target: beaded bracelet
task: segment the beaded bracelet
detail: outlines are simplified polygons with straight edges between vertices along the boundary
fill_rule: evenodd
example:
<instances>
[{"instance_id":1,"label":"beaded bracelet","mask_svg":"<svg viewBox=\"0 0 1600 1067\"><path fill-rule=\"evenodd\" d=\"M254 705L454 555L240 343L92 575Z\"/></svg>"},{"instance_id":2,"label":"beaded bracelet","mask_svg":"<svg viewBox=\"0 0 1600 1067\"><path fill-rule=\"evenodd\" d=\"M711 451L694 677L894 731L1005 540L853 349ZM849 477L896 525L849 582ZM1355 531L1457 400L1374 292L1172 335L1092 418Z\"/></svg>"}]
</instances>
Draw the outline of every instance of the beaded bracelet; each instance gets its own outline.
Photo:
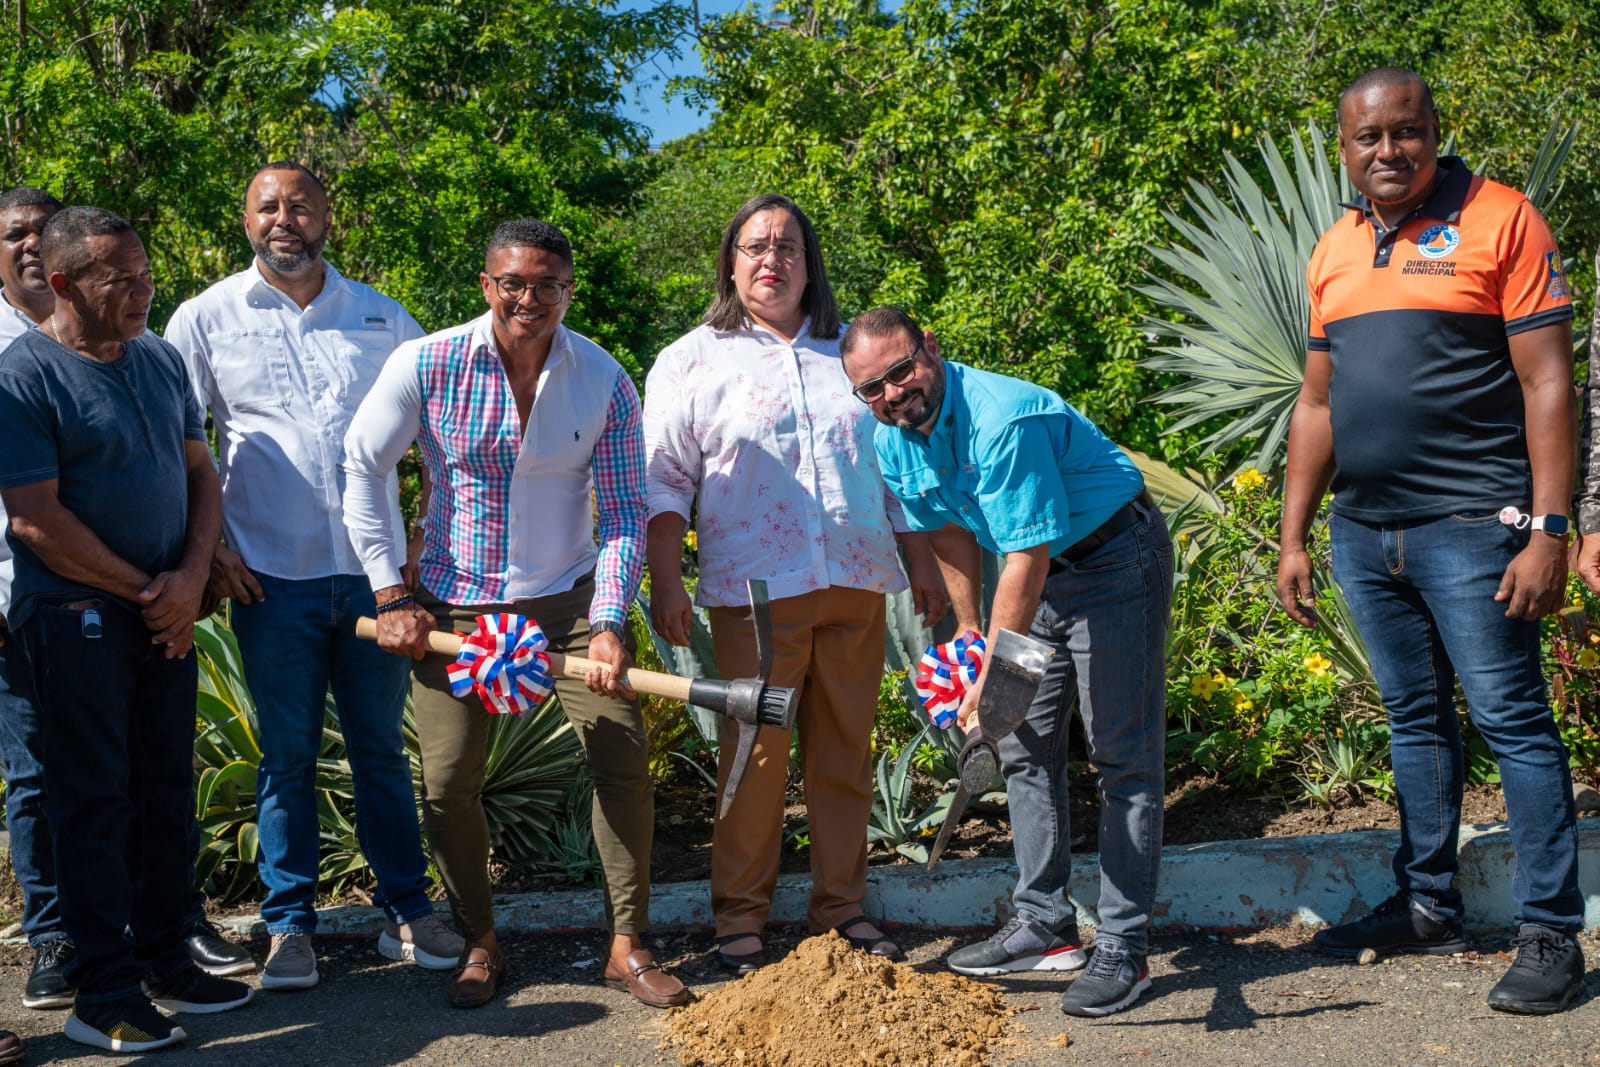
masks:
<instances>
[{"instance_id":1,"label":"beaded bracelet","mask_svg":"<svg viewBox=\"0 0 1600 1067\"><path fill-rule=\"evenodd\" d=\"M386 603L376 606L376 613L380 615L398 610L414 603L414 596L407 594Z\"/></svg>"}]
</instances>

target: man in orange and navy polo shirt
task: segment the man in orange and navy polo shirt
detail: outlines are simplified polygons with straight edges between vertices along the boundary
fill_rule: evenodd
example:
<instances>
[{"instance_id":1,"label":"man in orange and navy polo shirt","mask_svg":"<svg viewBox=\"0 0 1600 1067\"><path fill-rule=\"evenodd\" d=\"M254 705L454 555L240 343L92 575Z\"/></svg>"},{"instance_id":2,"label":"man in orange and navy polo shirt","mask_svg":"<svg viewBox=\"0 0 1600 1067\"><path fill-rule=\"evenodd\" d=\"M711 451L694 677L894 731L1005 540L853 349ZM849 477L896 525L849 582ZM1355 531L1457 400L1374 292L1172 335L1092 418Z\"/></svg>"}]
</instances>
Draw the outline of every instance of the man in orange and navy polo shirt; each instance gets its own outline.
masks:
<instances>
[{"instance_id":1,"label":"man in orange and navy polo shirt","mask_svg":"<svg viewBox=\"0 0 1600 1067\"><path fill-rule=\"evenodd\" d=\"M1333 571L1364 640L1389 718L1394 777L1401 804L1401 842L1393 863L1399 890L1366 917L1319 932L1313 942L1329 954L1465 951L1456 849L1464 766L1454 691L1458 676L1475 725L1499 763L1516 857L1517 958L1487 998L1492 1008L1523 1013L1559 1012L1582 986L1584 962L1574 935L1583 925L1584 900L1577 887L1577 843L1568 756L1546 703L1538 621L1563 603L1574 456L1570 294L1554 239L1538 211L1518 192L1473 174L1458 157L1439 158L1440 122L1426 83L1411 71L1385 67L1360 76L1341 96L1338 145L1358 196L1322 238L1309 265L1311 325L1304 382L1290 426L1277 594L1289 615L1306 626L1315 622L1307 529L1330 482Z\"/></svg>"}]
</instances>

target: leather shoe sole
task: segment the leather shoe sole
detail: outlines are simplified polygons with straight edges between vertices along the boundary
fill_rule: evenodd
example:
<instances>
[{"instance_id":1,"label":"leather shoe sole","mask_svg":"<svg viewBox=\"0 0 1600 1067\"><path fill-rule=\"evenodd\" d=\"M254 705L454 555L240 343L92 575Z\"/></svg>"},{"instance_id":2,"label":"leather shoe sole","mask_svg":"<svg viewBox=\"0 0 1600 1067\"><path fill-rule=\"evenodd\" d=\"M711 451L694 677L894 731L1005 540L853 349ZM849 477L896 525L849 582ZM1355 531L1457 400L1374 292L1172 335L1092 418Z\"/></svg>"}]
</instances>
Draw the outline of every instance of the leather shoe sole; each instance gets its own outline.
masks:
<instances>
[{"instance_id":1,"label":"leather shoe sole","mask_svg":"<svg viewBox=\"0 0 1600 1067\"><path fill-rule=\"evenodd\" d=\"M475 960L464 962L457 971L448 988L447 999L450 1006L458 1008L473 1008L481 1006L494 997L505 974L506 966L504 955L497 948L486 961Z\"/></svg>"}]
</instances>

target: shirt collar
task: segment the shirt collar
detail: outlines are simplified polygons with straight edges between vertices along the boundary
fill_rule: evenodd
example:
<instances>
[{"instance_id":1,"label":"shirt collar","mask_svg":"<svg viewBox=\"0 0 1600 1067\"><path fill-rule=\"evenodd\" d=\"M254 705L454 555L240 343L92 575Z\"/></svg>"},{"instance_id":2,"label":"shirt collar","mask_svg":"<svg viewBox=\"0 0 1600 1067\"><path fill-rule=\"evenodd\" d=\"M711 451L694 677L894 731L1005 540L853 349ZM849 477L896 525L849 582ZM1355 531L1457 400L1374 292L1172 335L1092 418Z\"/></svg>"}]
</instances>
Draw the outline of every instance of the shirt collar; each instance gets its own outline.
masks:
<instances>
[{"instance_id":1,"label":"shirt collar","mask_svg":"<svg viewBox=\"0 0 1600 1067\"><path fill-rule=\"evenodd\" d=\"M484 353L498 360L501 356L492 329L492 312L487 311L471 323L471 354ZM546 371L561 363L572 351L569 332L563 323L558 326L552 341L551 350L545 365Z\"/></svg>"},{"instance_id":2,"label":"shirt collar","mask_svg":"<svg viewBox=\"0 0 1600 1067\"><path fill-rule=\"evenodd\" d=\"M1425 217L1439 222L1458 223L1473 176L1471 170L1459 156L1440 156L1437 161L1442 175L1429 197L1406 219ZM1375 219L1369 199L1365 195L1359 194L1350 200L1341 202L1340 206L1361 212L1368 221Z\"/></svg>"},{"instance_id":3,"label":"shirt collar","mask_svg":"<svg viewBox=\"0 0 1600 1067\"><path fill-rule=\"evenodd\" d=\"M784 341L782 337L773 331L756 323L752 319L746 318L740 330L732 331L712 331L722 336L729 336L733 334L742 332L756 335L763 338L769 338L776 342L792 346L799 345L802 339L808 337L811 325L811 319L808 314L804 319L800 327L792 341Z\"/></svg>"},{"instance_id":4,"label":"shirt collar","mask_svg":"<svg viewBox=\"0 0 1600 1067\"><path fill-rule=\"evenodd\" d=\"M267 302L287 304L301 311L284 292L271 284L260 271L259 261L253 257L250 265L243 273L247 297L253 301L260 300ZM309 310L332 298L346 287L345 277L328 260L323 259L324 276L322 289L304 310Z\"/></svg>"},{"instance_id":5,"label":"shirt collar","mask_svg":"<svg viewBox=\"0 0 1600 1067\"><path fill-rule=\"evenodd\" d=\"M3 288L0 288L0 313L10 314L15 317L29 329L34 328L37 324L22 310L10 302L9 298L5 296Z\"/></svg>"}]
</instances>

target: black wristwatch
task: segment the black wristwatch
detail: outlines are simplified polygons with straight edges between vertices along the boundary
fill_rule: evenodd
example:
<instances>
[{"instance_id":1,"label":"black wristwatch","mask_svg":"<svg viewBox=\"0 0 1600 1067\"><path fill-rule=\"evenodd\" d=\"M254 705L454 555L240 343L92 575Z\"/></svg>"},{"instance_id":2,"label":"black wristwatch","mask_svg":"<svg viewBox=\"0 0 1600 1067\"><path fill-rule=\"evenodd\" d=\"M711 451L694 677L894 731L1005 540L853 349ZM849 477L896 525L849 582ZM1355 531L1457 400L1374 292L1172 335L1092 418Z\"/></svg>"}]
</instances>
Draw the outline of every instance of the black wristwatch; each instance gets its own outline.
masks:
<instances>
[{"instance_id":1,"label":"black wristwatch","mask_svg":"<svg viewBox=\"0 0 1600 1067\"><path fill-rule=\"evenodd\" d=\"M626 630L624 624L620 622L610 621L601 621L591 623L589 635L591 640L603 632L609 632L615 635L621 640L626 638Z\"/></svg>"},{"instance_id":2,"label":"black wristwatch","mask_svg":"<svg viewBox=\"0 0 1600 1067\"><path fill-rule=\"evenodd\" d=\"M1531 530L1540 531L1558 537L1564 536L1571 532L1571 522L1568 516L1560 514L1546 514L1532 517L1531 524Z\"/></svg>"}]
</instances>

